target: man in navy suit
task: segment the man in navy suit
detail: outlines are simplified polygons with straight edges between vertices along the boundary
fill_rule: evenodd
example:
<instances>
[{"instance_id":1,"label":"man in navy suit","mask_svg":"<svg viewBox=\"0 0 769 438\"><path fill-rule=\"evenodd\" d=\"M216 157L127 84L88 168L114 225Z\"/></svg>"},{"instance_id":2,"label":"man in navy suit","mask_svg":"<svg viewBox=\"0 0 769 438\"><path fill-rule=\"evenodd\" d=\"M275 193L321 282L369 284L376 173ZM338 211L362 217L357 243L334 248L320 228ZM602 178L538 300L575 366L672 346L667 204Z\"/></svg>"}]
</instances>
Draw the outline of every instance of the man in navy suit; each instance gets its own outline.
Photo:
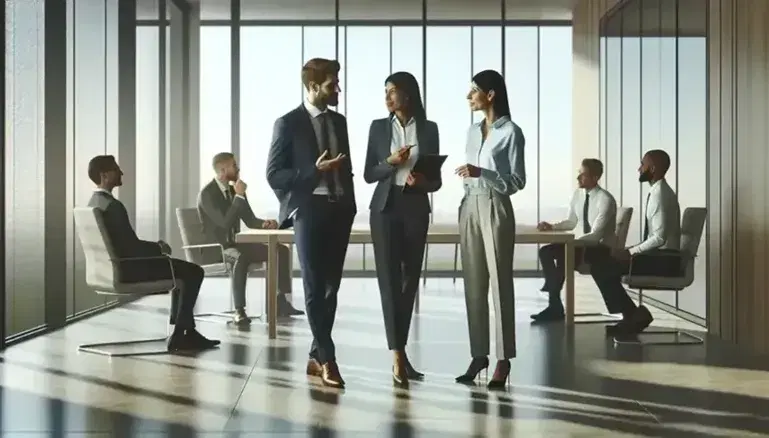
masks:
<instances>
[{"instance_id":1,"label":"man in navy suit","mask_svg":"<svg viewBox=\"0 0 769 438\"><path fill-rule=\"evenodd\" d=\"M303 277L307 317L314 337L306 370L309 375L320 377L324 385L337 388L345 386L337 365L334 343L331 336L337 305L337 297L352 225L356 210L346 117L327 108L338 104L340 64L334 60L316 58L307 62L302 69L302 82L307 91L307 99L299 106L276 120L266 168L267 180L280 202L279 220L281 228L294 227L296 244Z\"/></svg>"}]
</instances>

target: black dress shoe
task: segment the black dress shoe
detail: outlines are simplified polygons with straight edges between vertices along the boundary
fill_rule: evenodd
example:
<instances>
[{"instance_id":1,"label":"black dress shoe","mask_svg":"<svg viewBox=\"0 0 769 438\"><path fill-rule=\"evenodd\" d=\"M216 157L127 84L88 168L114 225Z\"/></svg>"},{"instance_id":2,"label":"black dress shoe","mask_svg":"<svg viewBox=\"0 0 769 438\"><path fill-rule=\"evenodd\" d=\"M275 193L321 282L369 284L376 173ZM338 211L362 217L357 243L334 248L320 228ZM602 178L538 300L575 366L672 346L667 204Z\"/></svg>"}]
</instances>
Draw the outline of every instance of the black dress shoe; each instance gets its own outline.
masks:
<instances>
[{"instance_id":1,"label":"black dress shoe","mask_svg":"<svg viewBox=\"0 0 769 438\"><path fill-rule=\"evenodd\" d=\"M640 305L636 310L630 320L628 329L631 334L638 334L644 331L653 321L653 317L648 309L644 306Z\"/></svg>"},{"instance_id":2,"label":"black dress shoe","mask_svg":"<svg viewBox=\"0 0 769 438\"><path fill-rule=\"evenodd\" d=\"M613 337L617 336L622 335L629 332L628 325L630 320L624 319L619 322L615 324L605 326L605 332L607 337Z\"/></svg>"},{"instance_id":3,"label":"black dress shoe","mask_svg":"<svg viewBox=\"0 0 769 438\"><path fill-rule=\"evenodd\" d=\"M171 352L178 351L186 349L186 342L183 331L174 331L174 333L169 336L167 340L167 351Z\"/></svg>"},{"instance_id":4,"label":"black dress shoe","mask_svg":"<svg viewBox=\"0 0 769 438\"><path fill-rule=\"evenodd\" d=\"M209 348L217 346L221 344L221 340L211 339L207 338L194 329L186 330L186 337L191 338L194 342L199 344L205 348Z\"/></svg>"},{"instance_id":5,"label":"black dress shoe","mask_svg":"<svg viewBox=\"0 0 769 438\"><path fill-rule=\"evenodd\" d=\"M563 321L565 317L565 312L562 306L556 306L550 305L539 313L530 315L531 319L535 322L552 322Z\"/></svg>"},{"instance_id":6,"label":"black dress shoe","mask_svg":"<svg viewBox=\"0 0 769 438\"><path fill-rule=\"evenodd\" d=\"M204 344L199 340L191 336L189 336L181 332L176 332L170 336L167 343L167 350L170 352L192 352L205 350L211 348L211 346Z\"/></svg>"},{"instance_id":7,"label":"black dress shoe","mask_svg":"<svg viewBox=\"0 0 769 438\"><path fill-rule=\"evenodd\" d=\"M410 362L406 359L405 367L406 371L407 377L412 380L421 380L425 377L424 373L417 371Z\"/></svg>"},{"instance_id":8,"label":"black dress shoe","mask_svg":"<svg viewBox=\"0 0 769 438\"><path fill-rule=\"evenodd\" d=\"M221 342L217 340L208 339L194 329L190 329L183 334L179 331L175 331L168 340L168 351L172 352L179 351L197 351L209 349L218 346Z\"/></svg>"},{"instance_id":9,"label":"black dress shoe","mask_svg":"<svg viewBox=\"0 0 769 438\"><path fill-rule=\"evenodd\" d=\"M278 317L300 316L305 314L305 312L298 309L294 308L290 302L284 297L279 297L278 302L278 312L277 310Z\"/></svg>"},{"instance_id":10,"label":"black dress shoe","mask_svg":"<svg viewBox=\"0 0 769 438\"><path fill-rule=\"evenodd\" d=\"M624 333L620 333L613 337L614 341L617 343L633 343L640 344L640 341L638 335L630 332L626 332Z\"/></svg>"}]
</instances>

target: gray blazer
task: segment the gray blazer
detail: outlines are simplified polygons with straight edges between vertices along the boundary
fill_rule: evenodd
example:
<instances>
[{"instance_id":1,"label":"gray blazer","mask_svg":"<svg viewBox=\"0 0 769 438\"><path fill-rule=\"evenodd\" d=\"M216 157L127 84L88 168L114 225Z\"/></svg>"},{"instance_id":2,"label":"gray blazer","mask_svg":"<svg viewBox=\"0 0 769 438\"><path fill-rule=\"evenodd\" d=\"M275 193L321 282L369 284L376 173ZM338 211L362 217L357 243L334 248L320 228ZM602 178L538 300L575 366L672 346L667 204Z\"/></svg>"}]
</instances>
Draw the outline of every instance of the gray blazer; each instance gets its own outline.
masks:
<instances>
[{"instance_id":1,"label":"gray blazer","mask_svg":"<svg viewBox=\"0 0 769 438\"><path fill-rule=\"evenodd\" d=\"M233 198L232 203L228 202L216 181L212 180L199 193L197 204L198 213L203 225L203 231L211 242L221 243L225 248L234 245L229 240L230 231L239 232L241 219L249 228L262 228L264 220L257 218L254 214L246 198L235 197L234 188L230 187Z\"/></svg>"},{"instance_id":2,"label":"gray blazer","mask_svg":"<svg viewBox=\"0 0 769 438\"><path fill-rule=\"evenodd\" d=\"M391 155L392 127L392 119L389 117L372 121L370 128L364 172L364 180L368 183L377 183L369 207L372 211L382 211L386 206L396 168L387 163L386 159ZM421 155L436 155L440 153L438 125L428 120L417 125L417 139ZM423 196L425 205L428 212L430 211L428 193L437 191L442 185L442 180L440 179L426 181L420 186L413 187L417 192Z\"/></svg>"}]
</instances>

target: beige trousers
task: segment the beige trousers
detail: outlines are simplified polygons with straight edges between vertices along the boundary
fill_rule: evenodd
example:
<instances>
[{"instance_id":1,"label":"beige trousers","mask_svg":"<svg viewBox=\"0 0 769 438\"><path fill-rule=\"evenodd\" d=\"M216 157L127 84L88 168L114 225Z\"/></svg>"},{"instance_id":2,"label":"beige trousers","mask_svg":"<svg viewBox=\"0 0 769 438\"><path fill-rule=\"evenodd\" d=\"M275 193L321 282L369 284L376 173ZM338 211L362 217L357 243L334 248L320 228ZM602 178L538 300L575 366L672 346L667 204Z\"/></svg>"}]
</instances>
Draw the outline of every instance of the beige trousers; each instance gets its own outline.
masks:
<instances>
[{"instance_id":1,"label":"beige trousers","mask_svg":"<svg viewBox=\"0 0 769 438\"><path fill-rule=\"evenodd\" d=\"M510 198L495 191L489 191L478 194L471 192L463 198L459 211L459 227L462 264L467 315L472 357L483 357L489 355L490 345L490 329L488 295L491 286L495 315L496 355L499 360L513 358L516 354L515 329L515 312L513 274L513 260L516 228L514 214Z\"/></svg>"}]
</instances>

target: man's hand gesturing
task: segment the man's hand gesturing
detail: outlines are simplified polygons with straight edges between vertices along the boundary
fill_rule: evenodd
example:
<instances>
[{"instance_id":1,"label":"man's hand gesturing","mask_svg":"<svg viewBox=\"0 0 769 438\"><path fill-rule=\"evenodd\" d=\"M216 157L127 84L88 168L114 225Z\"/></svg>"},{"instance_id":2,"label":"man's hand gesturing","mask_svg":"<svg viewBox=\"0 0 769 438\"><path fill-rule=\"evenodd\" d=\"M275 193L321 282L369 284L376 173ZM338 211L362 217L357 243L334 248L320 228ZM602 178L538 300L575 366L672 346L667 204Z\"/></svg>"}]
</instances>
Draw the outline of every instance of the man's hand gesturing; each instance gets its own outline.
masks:
<instances>
[{"instance_id":1,"label":"man's hand gesturing","mask_svg":"<svg viewBox=\"0 0 769 438\"><path fill-rule=\"evenodd\" d=\"M335 157L330 159L326 157L328 157L328 151L324 151L324 153L320 156L316 162L316 167L319 171L324 172L331 170L336 169L346 157L346 155L341 153Z\"/></svg>"}]
</instances>

